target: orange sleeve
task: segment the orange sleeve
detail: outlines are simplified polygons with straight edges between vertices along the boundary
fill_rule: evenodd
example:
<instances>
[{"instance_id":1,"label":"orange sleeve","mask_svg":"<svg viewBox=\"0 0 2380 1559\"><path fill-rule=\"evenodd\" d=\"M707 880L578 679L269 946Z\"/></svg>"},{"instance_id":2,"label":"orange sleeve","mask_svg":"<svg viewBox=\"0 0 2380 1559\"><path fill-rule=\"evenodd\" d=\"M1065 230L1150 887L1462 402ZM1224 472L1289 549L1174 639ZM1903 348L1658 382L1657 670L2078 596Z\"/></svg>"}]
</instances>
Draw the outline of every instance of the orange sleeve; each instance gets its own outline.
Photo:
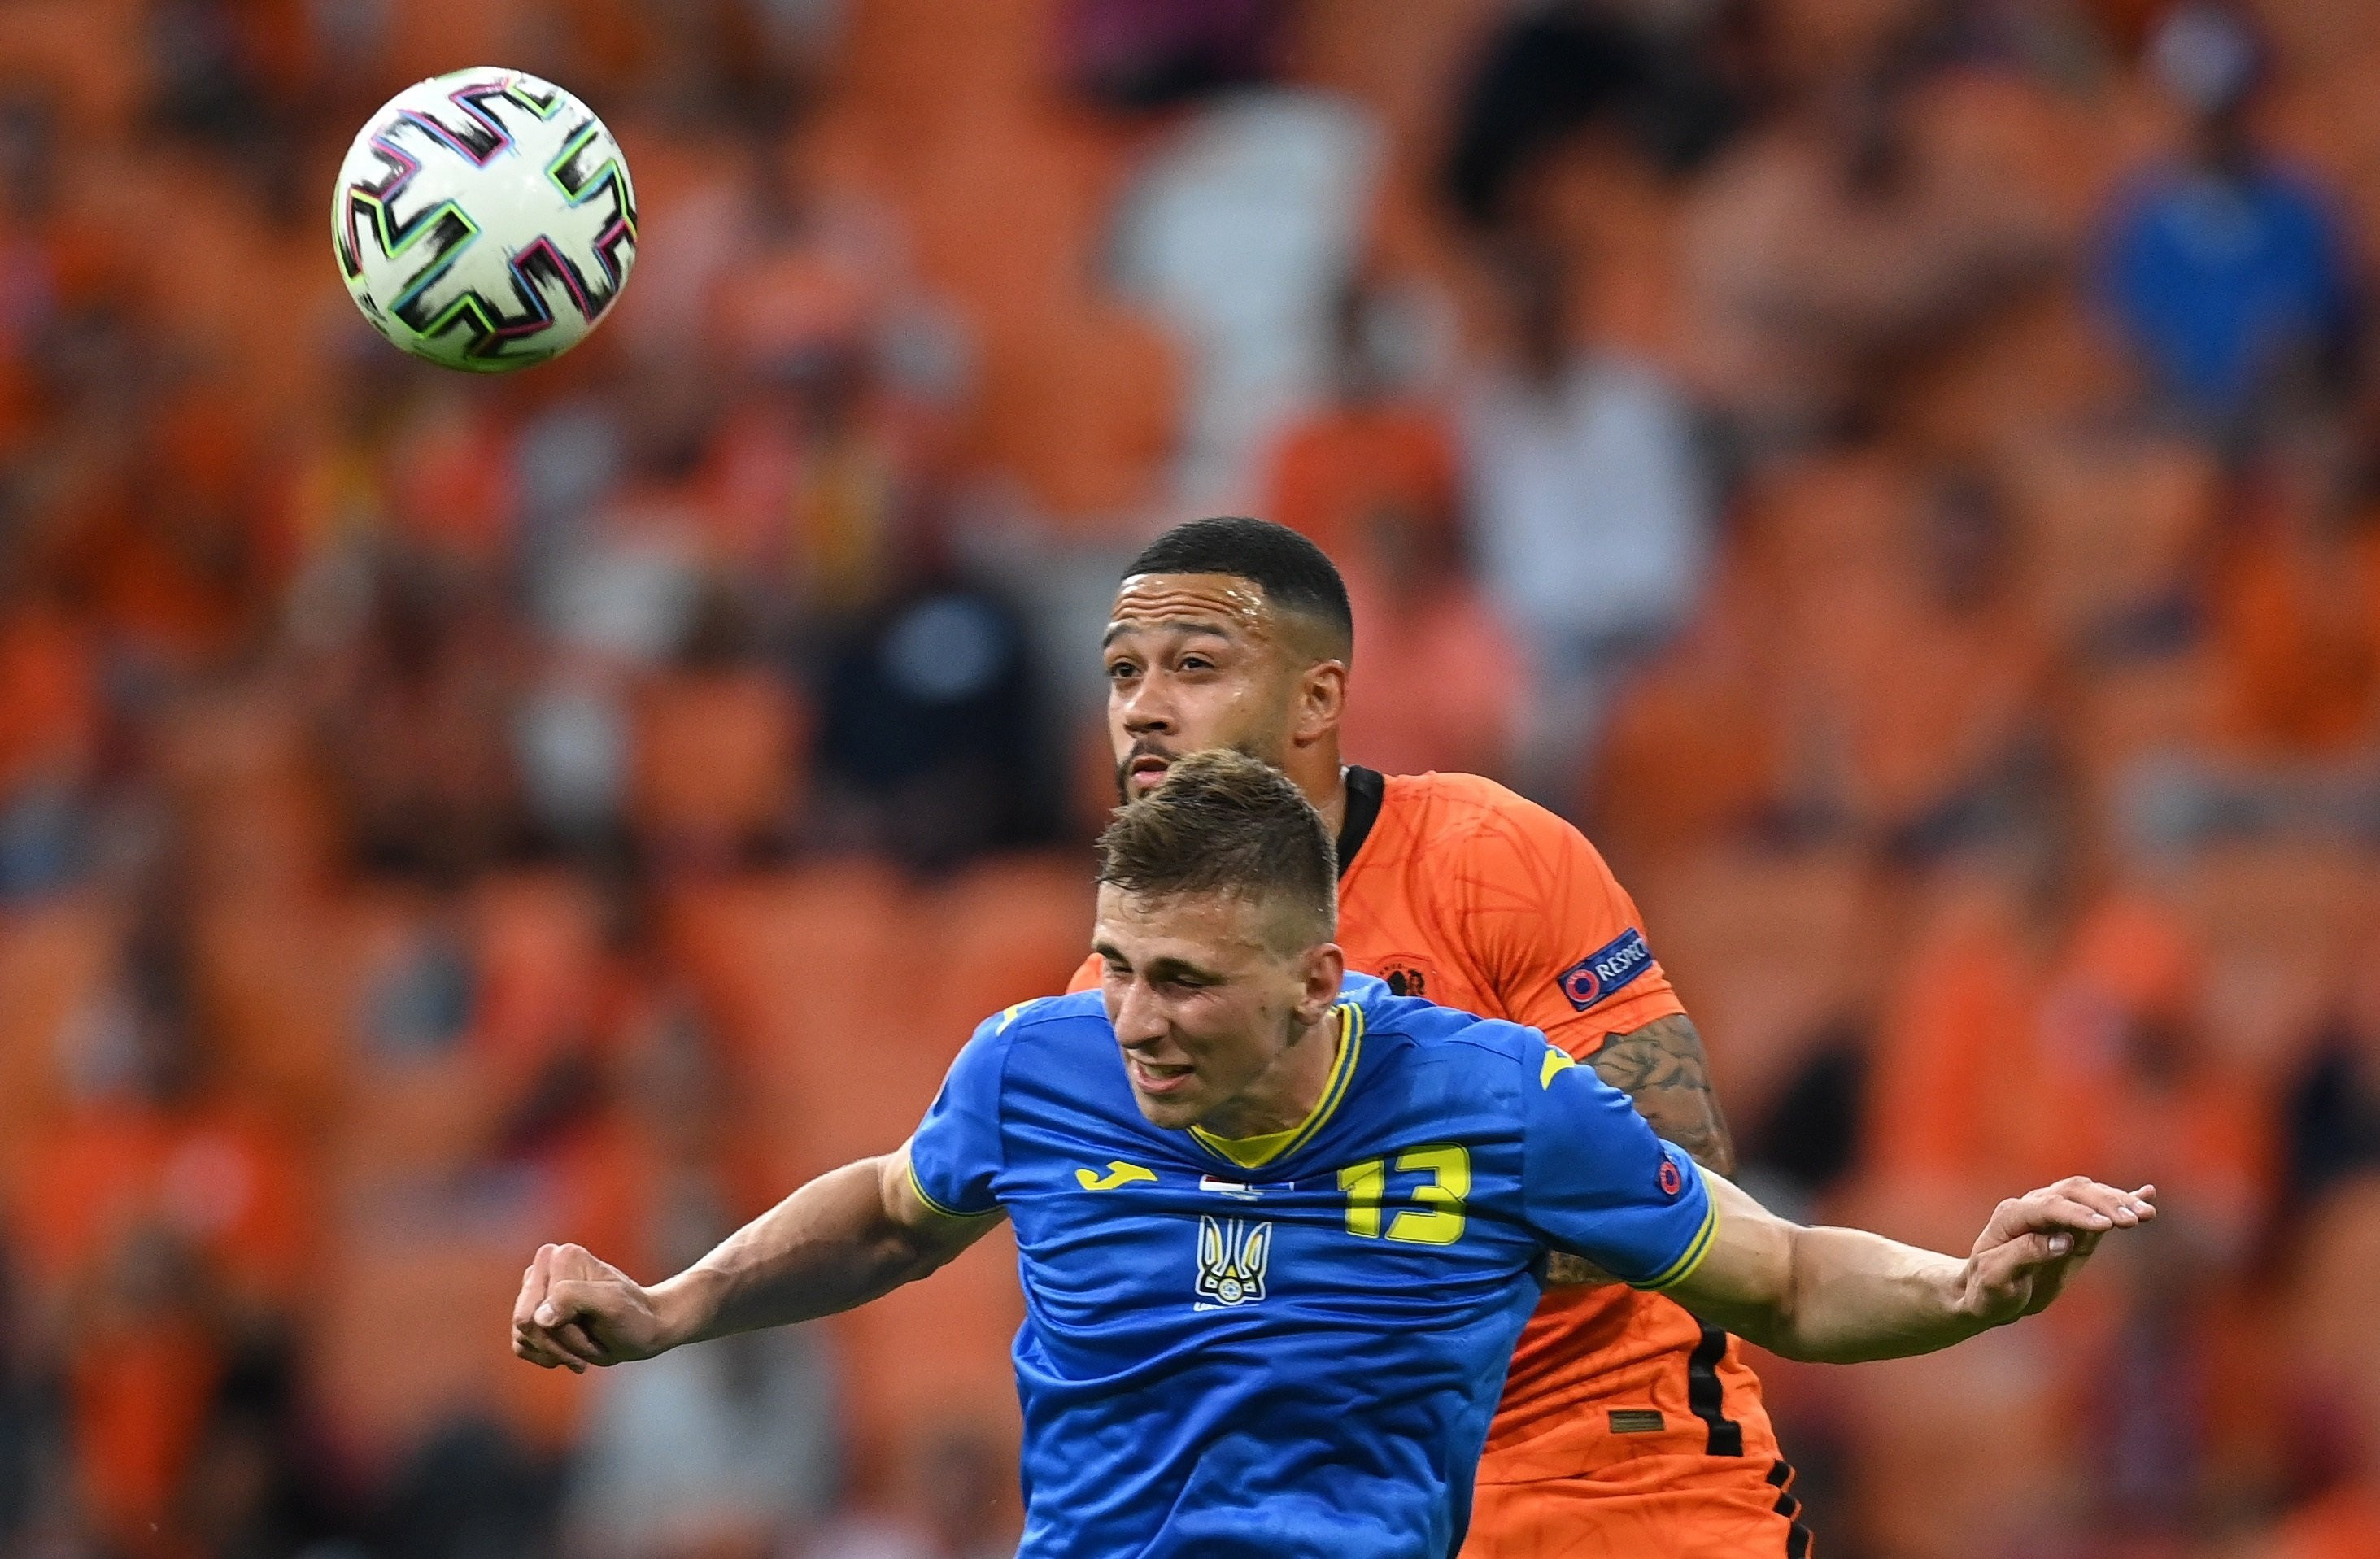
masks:
<instances>
[{"instance_id":1,"label":"orange sleeve","mask_svg":"<svg viewBox=\"0 0 2380 1559\"><path fill-rule=\"evenodd\" d=\"M1065 994L1075 994L1098 987L1101 982L1101 959L1095 953L1087 956L1085 961L1069 981Z\"/></svg>"},{"instance_id":2,"label":"orange sleeve","mask_svg":"<svg viewBox=\"0 0 2380 1559\"><path fill-rule=\"evenodd\" d=\"M1556 1044L1582 1059L1595 1053L1608 1034L1627 1033L1684 1010L1645 937L1638 910L1592 844L1572 825L1532 803L1514 798L1482 819L1458 857L1454 885L1481 960L1511 1019L1540 1029Z\"/></svg>"}]
</instances>

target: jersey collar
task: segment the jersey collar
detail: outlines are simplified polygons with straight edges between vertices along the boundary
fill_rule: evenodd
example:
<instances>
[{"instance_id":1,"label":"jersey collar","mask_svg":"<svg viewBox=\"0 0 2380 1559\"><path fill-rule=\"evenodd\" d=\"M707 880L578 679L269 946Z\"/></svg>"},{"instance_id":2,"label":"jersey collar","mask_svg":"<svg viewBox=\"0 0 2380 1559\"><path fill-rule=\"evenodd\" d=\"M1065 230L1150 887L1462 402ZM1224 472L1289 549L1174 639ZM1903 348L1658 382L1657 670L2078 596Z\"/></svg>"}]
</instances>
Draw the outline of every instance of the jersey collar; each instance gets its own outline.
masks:
<instances>
[{"instance_id":1,"label":"jersey collar","mask_svg":"<svg viewBox=\"0 0 2380 1559\"><path fill-rule=\"evenodd\" d=\"M1379 772L1358 766L1349 766L1344 769L1345 808L1335 851L1340 878L1343 880L1376 824L1384 804L1385 778Z\"/></svg>"},{"instance_id":2,"label":"jersey collar","mask_svg":"<svg viewBox=\"0 0 2380 1559\"><path fill-rule=\"evenodd\" d=\"M1222 1138L1193 1124L1188 1130L1195 1140L1208 1151L1243 1169L1254 1169L1289 1155L1312 1140L1335 1111L1346 1093L1355 1072L1365 1024L1361 1009L1350 1001L1337 1006L1341 1020L1338 1049L1321 1097L1305 1119L1286 1130L1241 1139Z\"/></svg>"}]
</instances>

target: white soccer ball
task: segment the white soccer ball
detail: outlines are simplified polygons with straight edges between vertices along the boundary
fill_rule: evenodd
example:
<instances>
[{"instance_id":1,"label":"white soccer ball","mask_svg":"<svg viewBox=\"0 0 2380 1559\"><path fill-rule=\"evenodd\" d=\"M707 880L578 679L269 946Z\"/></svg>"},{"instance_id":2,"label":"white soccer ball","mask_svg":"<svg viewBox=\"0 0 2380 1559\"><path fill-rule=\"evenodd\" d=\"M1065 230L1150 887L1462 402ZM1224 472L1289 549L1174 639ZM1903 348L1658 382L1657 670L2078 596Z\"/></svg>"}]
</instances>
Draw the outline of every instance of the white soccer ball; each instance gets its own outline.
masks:
<instances>
[{"instance_id":1,"label":"white soccer ball","mask_svg":"<svg viewBox=\"0 0 2380 1559\"><path fill-rule=\"evenodd\" d=\"M613 136L587 106L563 89L519 71L479 66L420 81L390 100L356 137L341 166L334 193L334 244L351 297L378 332L408 353L450 368L483 372L507 371L551 359L582 340L604 316L626 282L637 248L638 215L625 160Z\"/></svg>"}]
</instances>

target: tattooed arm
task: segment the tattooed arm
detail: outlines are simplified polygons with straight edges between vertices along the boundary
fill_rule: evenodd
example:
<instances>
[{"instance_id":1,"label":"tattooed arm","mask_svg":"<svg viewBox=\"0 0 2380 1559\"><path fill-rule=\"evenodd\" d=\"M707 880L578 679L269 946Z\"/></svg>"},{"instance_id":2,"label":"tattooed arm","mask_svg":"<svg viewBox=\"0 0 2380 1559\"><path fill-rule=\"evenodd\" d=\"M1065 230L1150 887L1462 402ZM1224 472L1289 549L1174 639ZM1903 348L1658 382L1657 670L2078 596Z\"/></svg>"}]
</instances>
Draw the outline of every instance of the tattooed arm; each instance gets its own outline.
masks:
<instances>
[{"instance_id":1,"label":"tattooed arm","mask_svg":"<svg viewBox=\"0 0 2380 1559\"><path fill-rule=\"evenodd\" d=\"M1733 1145L1717 1096L1709 1082L1706 1054L1696 1027L1684 1013L1659 1017L1627 1033L1609 1033L1589 1060L1600 1079L1629 1095L1658 1135L1685 1149L1698 1163L1722 1176L1733 1175ZM1619 1281L1585 1260L1562 1251L1549 1255L1547 1280L1550 1285L1571 1287L1614 1283Z\"/></svg>"},{"instance_id":2,"label":"tattooed arm","mask_svg":"<svg viewBox=\"0 0 2380 1559\"><path fill-rule=\"evenodd\" d=\"M1597 1073L1607 1083L1629 1095L1658 1135L1685 1149L1699 1164L1721 1175L1732 1176L1735 1165L1730 1135L1709 1078L1704 1045L1694 1021L1682 1012L1657 1019L1629 1033L1609 1034L1589 1059Z\"/></svg>"}]
</instances>

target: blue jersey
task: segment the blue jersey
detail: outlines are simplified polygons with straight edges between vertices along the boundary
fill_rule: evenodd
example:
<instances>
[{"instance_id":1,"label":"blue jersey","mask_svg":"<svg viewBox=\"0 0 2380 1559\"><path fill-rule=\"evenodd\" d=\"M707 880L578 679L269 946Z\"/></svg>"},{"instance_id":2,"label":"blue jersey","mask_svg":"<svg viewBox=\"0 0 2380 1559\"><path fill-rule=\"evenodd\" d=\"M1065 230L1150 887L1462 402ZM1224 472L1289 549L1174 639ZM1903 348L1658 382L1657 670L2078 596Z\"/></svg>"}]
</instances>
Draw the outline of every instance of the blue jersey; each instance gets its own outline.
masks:
<instances>
[{"instance_id":1,"label":"blue jersey","mask_svg":"<svg viewBox=\"0 0 2380 1559\"><path fill-rule=\"evenodd\" d=\"M1474 1473L1517 1335L1537 1299L1545 1251L1568 1250L1643 1287L1668 1287L1692 1270L1712 1240L1716 1210L1691 1159L1658 1140L1627 1099L1533 1030L1390 996L1378 981L1357 977L1338 1009L1338 1057L1321 1102L1296 1130L1249 1145L1151 1125L1137 1108L1097 992L1030 1002L986 1021L963 1051L910 1144L916 1189L934 1207L965 1216L1005 1210L1014 1226L1027 1316L1014 1347L1024 1420L1025 1556L1439 1559L1456 1552L1468 1518Z\"/></svg>"}]
</instances>

